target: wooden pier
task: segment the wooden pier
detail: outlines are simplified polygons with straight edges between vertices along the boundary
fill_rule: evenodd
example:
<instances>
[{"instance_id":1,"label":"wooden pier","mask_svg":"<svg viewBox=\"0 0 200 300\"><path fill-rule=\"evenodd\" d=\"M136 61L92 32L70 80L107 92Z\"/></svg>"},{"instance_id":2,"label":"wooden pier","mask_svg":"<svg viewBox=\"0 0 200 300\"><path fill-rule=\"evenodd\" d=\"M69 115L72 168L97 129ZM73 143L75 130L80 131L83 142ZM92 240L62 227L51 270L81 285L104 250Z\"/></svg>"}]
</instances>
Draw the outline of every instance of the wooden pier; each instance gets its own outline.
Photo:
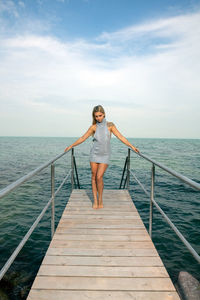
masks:
<instances>
[{"instance_id":1,"label":"wooden pier","mask_svg":"<svg viewBox=\"0 0 200 300\"><path fill-rule=\"evenodd\" d=\"M92 208L92 196L91 191L74 189L72 193L58 225L55 233L35 279L29 294L27 300L83 300L88 299L105 300L127 300L131 299L138 300L176 300L180 299L173 284L137 211L128 191L126 190L104 190L103 196L104 208L96 210Z\"/></svg>"}]
</instances>

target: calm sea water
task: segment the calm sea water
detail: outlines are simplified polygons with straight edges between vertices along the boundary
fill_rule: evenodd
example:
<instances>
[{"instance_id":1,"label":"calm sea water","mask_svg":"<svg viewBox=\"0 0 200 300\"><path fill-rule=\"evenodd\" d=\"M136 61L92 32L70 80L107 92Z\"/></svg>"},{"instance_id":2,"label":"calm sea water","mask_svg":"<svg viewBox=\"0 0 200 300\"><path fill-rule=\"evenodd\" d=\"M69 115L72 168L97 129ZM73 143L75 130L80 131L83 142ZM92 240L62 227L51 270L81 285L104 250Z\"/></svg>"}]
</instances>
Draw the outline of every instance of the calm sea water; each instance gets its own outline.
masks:
<instances>
[{"instance_id":1,"label":"calm sea water","mask_svg":"<svg viewBox=\"0 0 200 300\"><path fill-rule=\"evenodd\" d=\"M49 167L1 200L0 229L0 266L1 268L17 246L47 202L50 197L50 168ZM52 158L63 152L64 148L74 142L77 138L21 137L0 137L0 190ZM200 253L200 193L163 171L156 167L155 199L198 253ZM0 299L26 299L28 293L50 242L50 217L51 213L49 209L4 277L0 284ZM142 153L186 176L200 183L200 140L176 139L133 139L128 140L139 148ZM159 213L154 208L153 227L153 240L173 282L176 283L179 271L184 270L189 272L200 281L200 270L199 265L185 247ZM104 176L104 189L118 189L128 148L116 138L112 138L112 157L111 162ZM75 148L75 153L81 188L91 189L90 179L91 175L88 155L92 139L90 138ZM130 194L148 230L149 206L149 199L131 176ZM151 175L151 164L135 154L131 152L131 168L148 191L150 191ZM68 181L56 198L56 226L68 200L70 193L70 185ZM56 187L60 184L64 175L70 170L70 153L68 153L56 163Z\"/></svg>"}]
</instances>

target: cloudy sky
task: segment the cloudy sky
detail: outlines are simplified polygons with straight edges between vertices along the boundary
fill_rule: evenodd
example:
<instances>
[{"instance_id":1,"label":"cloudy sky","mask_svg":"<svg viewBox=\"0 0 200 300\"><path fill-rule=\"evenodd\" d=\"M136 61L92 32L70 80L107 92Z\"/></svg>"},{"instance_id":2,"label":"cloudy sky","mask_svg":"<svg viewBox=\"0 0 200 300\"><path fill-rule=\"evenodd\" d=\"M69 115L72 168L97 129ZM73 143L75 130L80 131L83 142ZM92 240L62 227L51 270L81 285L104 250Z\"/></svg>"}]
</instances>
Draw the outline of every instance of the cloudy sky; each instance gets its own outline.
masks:
<instances>
[{"instance_id":1,"label":"cloudy sky","mask_svg":"<svg viewBox=\"0 0 200 300\"><path fill-rule=\"evenodd\" d=\"M103 105L106 111L106 120L114 122L119 131L126 137L157 138L200 138L200 1L190 0L139 0L28 0L22 1L0 0L0 136L68 136L78 137L85 133L92 121L91 115L93 107L99 104Z\"/></svg>"}]
</instances>

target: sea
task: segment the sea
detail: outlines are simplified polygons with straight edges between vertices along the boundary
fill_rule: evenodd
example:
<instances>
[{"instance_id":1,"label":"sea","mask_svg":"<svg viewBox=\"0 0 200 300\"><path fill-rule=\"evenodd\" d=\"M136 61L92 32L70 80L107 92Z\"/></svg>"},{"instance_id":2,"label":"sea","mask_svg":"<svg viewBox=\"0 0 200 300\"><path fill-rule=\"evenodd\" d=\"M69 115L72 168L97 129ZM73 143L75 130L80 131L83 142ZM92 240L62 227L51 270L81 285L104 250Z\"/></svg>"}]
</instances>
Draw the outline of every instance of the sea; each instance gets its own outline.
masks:
<instances>
[{"instance_id":1,"label":"sea","mask_svg":"<svg viewBox=\"0 0 200 300\"><path fill-rule=\"evenodd\" d=\"M51 196L51 171L50 166L0 200L0 269L4 265L47 203ZM74 137L0 137L0 190L27 174L39 166L49 161L64 151L65 147L73 143L78 138ZM177 178L157 167L155 167L155 185L154 198L167 215L196 251L200 255L200 192L187 185ZM38 270L50 243L51 237L51 207L50 207L9 269L0 282L0 299L7 300L18 300L26 299ZM200 139L127 138L131 143L139 149L141 153L191 179L200 184ZM176 285L180 271L186 271L200 281L200 266L154 206L153 213L152 239L161 258L174 284ZM112 153L110 164L104 175L104 189L119 189L124 164L127 154L127 146L113 136L111 140ZM92 142L92 136L83 143L74 148L76 162L81 189L91 189L91 173L89 161L89 152ZM150 201L149 196L145 194L132 175L130 181L130 195L140 214L147 229L149 228L149 209ZM131 169L150 194L152 164L131 150ZM55 220L57 225L71 193L71 185L69 179L55 198ZM71 160L71 152L68 152L55 163L55 183L56 189L70 170Z\"/></svg>"}]
</instances>

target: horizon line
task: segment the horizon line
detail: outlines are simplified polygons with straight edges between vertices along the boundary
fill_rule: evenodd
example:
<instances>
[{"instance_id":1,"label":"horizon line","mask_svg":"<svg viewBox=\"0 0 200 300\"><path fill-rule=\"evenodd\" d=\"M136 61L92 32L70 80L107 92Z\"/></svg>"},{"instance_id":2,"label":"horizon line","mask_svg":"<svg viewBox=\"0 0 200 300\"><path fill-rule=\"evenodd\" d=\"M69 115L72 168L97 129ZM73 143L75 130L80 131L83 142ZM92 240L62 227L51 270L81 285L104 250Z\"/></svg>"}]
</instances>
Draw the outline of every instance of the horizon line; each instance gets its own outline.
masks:
<instances>
[{"instance_id":1,"label":"horizon line","mask_svg":"<svg viewBox=\"0 0 200 300\"><path fill-rule=\"evenodd\" d=\"M22 138L20 137L35 138L78 138L81 136L29 136L25 135L23 136L15 135L17 136L7 135L0 135L0 138L5 137ZM199 140L200 138L200 137L198 138L179 137L125 137L128 139L133 139L131 138L138 139L182 139L195 140ZM110 138L118 138L114 136L113 136Z\"/></svg>"}]
</instances>

